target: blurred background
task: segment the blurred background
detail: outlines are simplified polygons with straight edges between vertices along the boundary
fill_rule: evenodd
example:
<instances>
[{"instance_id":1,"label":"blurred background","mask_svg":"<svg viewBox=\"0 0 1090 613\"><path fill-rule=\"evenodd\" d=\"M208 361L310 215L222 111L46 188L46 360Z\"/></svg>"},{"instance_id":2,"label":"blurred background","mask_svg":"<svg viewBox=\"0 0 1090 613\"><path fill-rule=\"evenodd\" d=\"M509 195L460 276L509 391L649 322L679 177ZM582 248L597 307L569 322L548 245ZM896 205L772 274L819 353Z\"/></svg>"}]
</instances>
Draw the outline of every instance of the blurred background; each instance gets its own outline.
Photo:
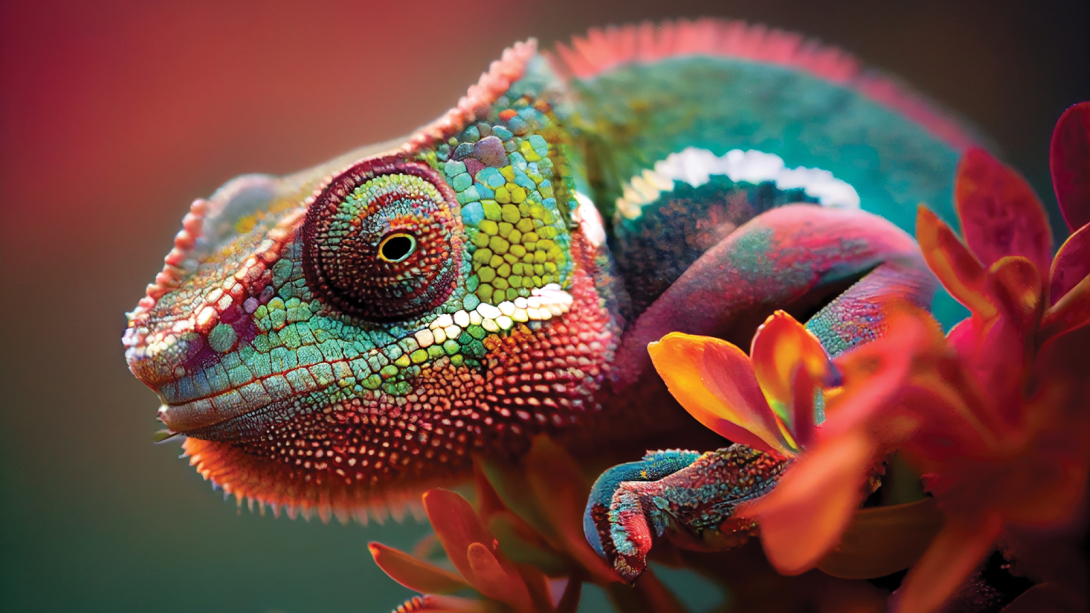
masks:
<instances>
[{"instance_id":1,"label":"blurred background","mask_svg":"<svg viewBox=\"0 0 1090 613\"><path fill-rule=\"evenodd\" d=\"M240 514L179 458L178 444L154 445L156 398L127 372L119 340L129 311L158 271L189 202L243 171L284 173L307 167L359 145L401 135L443 113L509 43L535 35L545 45L602 24L706 15L730 16L799 31L841 46L876 66L898 74L991 134L1005 159L1025 172L1049 207L1056 208L1046 166L1051 128L1066 106L1090 98L1090 4L1084 0L876 2L872 0L563 1L321 2L188 1L184 2L3 0L0 4L0 480L0 611L207 611L364 612L388 610L412 594L382 576L365 549L369 539L407 548L424 529L418 525L342 526Z\"/></svg>"}]
</instances>

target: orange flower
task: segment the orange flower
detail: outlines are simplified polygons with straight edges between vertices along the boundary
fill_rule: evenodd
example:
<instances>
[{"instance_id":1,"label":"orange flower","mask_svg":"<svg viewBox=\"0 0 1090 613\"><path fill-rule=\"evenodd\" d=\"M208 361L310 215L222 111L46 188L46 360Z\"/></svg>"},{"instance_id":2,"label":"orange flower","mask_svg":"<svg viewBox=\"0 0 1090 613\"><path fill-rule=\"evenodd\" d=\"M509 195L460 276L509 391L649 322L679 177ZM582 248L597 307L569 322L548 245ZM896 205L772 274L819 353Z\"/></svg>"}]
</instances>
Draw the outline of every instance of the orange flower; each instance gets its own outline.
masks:
<instances>
[{"instance_id":1,"label":"orange flower","mask_svg":"<svg viewBox=\"0 0 1090 613\"><path fill-rule=\"evenodd\" d=\"M910 355L893 351L891 344L919 343L927 333L942 338L936 327L929 331L906 325L892 315L888 326L897 332L898 339L882 343L870 362L830 362L817 339L788 314L779 310L767 319L754 336L749 357L726 340L672 333L648 348L654 364L678 402L704 425L737 442L797 459L772 492L761 500L776 499L778 505L761 507L762 539L771 562L784 574L795 574L810 569L818 558L836 544L866 492L871 470L892 445L906 438L918 423L913 419L892 420L881 424L870 424L870 407L885 404L896 394L911 365ZM815 398L828 412L828 419L820 426L820 409L815 411ZM830 432L837 434L837 445L821 444ZM793 476L802 471L806 478Z\"/></svg>"},{"instance_id":2,"label":"orange flower","mask_svg":"<svg viewBox=\"0 0 1090 613\"><path fill-rule=\"evenodd\" d=\"M647 347L654 365L679 403L702 424L729 439L766 452L771 451L790 457L798 454L814 437L814 396L832 374L831 364L818 339L783 311L777 311L758 328L751 345L751 357L729 342L713 338L672 333Z\"/></svg>"},{"instance_id":3,"label":"orange flower","mask_svg":"<svg viewBox=\"0 0 1090 613\"><path fill-rule=\"evenodd\" d=\"M1006 525L1060 525L1071 519L1085 491L1090 461L1090 389L1085 349L1090 333L1090 226L1077 227L1049 266L1051 239L1043 207L1023 179L982 151L973 150L960 163L954 197L968 247L927 209L920 207L916 232L927 262L949 292L973 312L944 338L932 318L909 306L890 306L885 321L886 335L823 366L802 335L803 327L781 313L766 322L794 332L758 330L749 359L733 345L712 339L670 334L650 350L655 364L680 403L702 423L733 440L797 457L773 491L738 512L759 521L768 559L786 575L811 569L837 544L863 499L865 480L881 457L898 448L925 473L925 482L946 518L944 526L899 589L899 611L933 611L960 585L992 547ZM1066 219L1072 225L1090 220L1090 103L1070 108L1056 127L1052 148L1054 185ZM801 417L821 387L828 419L813 428ZM839 372L842 386L827 390L830 372Z\"/></svg>"}]
</instances>

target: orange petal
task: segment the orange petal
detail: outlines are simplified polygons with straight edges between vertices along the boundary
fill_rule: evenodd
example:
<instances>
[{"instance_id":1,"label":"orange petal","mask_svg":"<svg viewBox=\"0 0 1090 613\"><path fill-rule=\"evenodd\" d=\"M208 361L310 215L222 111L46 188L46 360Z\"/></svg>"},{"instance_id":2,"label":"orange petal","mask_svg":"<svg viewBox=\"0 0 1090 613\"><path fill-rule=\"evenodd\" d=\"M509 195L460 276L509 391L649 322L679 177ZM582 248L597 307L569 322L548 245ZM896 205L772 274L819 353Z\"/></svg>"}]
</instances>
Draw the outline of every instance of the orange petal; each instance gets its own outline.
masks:
<instances>
[{"instance_id":1,"label":"orange petal","mask_svg":"<svg viewBox=\"0 0 1090 613\"><path fill-rule=\"evenodd\" d=\"M971 519L960 517L948 517L946 526L941 530L929 549L908 574L899 590L898 613L929 613L936 610L965 580L990 551L1001 530L1002 524L1000 517L993 514L979 519Z\"/></svg>"},{"instance_id":2,"label":"orange petal","mask_svg":"<svg viewBox=\"0 0 1090 613\"><path fill-rule=\"evenodd\" d=\"M1018 256L999 258L989 268L985 282L985 290L992 301L1002 312L1004 316L1023 330L1036 322L1042 307L1042 281L1039 270L1029 259Z\"/></svg>"},{"instance_id":3,"label":"orange petal","mask_svg":"<svg viewBox=\"0 0 1090 613\"><path fill-rule=\"evenodd\" d=\"M825 378L817 379L804 368L796 368L792 389L794 395L791 402L792 422L786 438L794 443L797 449L807 448L813 444L815 433L815 394L820 389Z\"/></svg>"},{"instance_id":4,"label":"orange petal","mask_svg":"<svg viewBox=\"0 0 1090 613\"><path fill-rule=\"evenodd\" d=\"M510 604L517 611L532 611L529 593L523 580L514 567L505 568L487 546L475 541L469 545L466 554L469 566L472 570L471 584L486 597Z\"/></svg>"},{"instance_id":5,"label":"orange petal","mask_svg":"<svg viewBox=\"0 0 1090 613\"><path fill-rule=\"evenodd\" d=\"M1069 237L1060 248L1053 261L1050 273L1050 304L1055 304L1076 285L1090 274L1090 224L1081 228Z\"/></svg>"},{"instance_id":6,"label":"orange petal","mask_svg":"<svg viewBox=\"0 0 1090 613\"><path fill-rule=\"evenodd\" d=\"M972 251L986 267L1004 256L1018 255L1027 257L1042 270L1048 269L1051 250L1051 234L1046 212L1030 186L1020 174L1002 164L982 149L969 149L960 161L955 182L955 202L964 238Z\"/></svg>"},{"instance_id":7,"label":"orange petal","mask_svg":"<svg viewBox=\"0 0 1090 613\"><path fill-rule=\"evenodd\" d=\"M423 503L429 520L450 560L462 576L470 583L474 583L473 572L469 563L466 552L472 543L480 543L490 550L498 551L498 542L488 531L470 504L459 494L444 489L431 489L423 495Z\"/></svg>"},{"instance_id":8,"label":"orange petal","mask_svg":"<svg viewBox=\"0 0 1090 613\"><path fill-rule=\"evenodd\" d=\"M673 396L700 423L729 439L764 451L775 450L781 453L790 453L782 440L775 418L758 385L751 362L744 352L728 342L708 337L671 333L656 343L649 344L648 351L655 366Z\"/></svg>"},{"instance_id":9,"label":"orange petal","mask_svg":"<svg viewBox=\"0 0 1090 613\"><path fill-rule=\"evenodd\" d=\"M792 316L783 311L775 311L757 330L752 342L750 355L756 379L770 407L787 429L787 441L801 444L799 433L809 441L813 426L813 396L819 384L827 379L832 369L830 361L819 340ZM794 399L796 395L805 400L810 409L797 416ZM795 373L801 369L808 375L799 379ZM794 389L797 381L806 389Z\"/></svg>"},{"instance_id":10,"label":"orange petal","mask_svg":"<svg viewBox=\"0 0 1090 613\"><path fill-rule=\"evenodd\" d=\"M769 561L784 575L794 575L807 571L838 543L843 532L851 520L863 498L863 487L875 458L876 449L863 432L856 430L836 439L821 443L801 456L786 472L772 492L740 508L736 515L755 519L759 522L762 542Z\"/></svg>"},{"instance_id":11,"label":"orange petal","mask_svg":"<svg viewBox=\"0 0 1090 613\"><path fill-rule=\"evenodd\" d=\"M926 262L942 284L953 297L975 314L984 318L991 318L995 313L995 308L983 295L984 269L974 255L960 242L955 233L930 210L921 205L918 209L916 225L916 235Z\"/></svg>"},{"instance_id":12,"label":"orange petal","mask_svg":"<svg viewBox=\"0 0 1090 613\"><path fill-rule=\"evenodd\" d=\"M977 317L969 317L954 325L947 334L947 343L965 360L975 360L978 354L981 342L985 332L986 326L984 321Z\"/></svg>"},{"instance_id":13,"label":"orange petal","mask_svg":"<svg viewBox=\"0 0 1090 613\"><path fill-rule=\"evenodd\" d=\"M468 587L461 577L398 550L373 541L367 546L377 565L390 577L405 587L423 593L453 593Z\"/></svg>"},{"instance_id":14,"label":"orange petal","mask_svg":"<svg viewBox=\"0 0 1090 613\"><path fill-rule=\"evenodd\" d=\"M984 289L1002 314L985 327L975 361L964 363L970 366L980 387L991 401L988 413L999 416L1007 423L1019 423L1019 408L1023 375L1033 354L1033 346L1044 306L1042 281L1037 268L1029 259L1019 256L1000 257L989 269ZM969 396L967 388L959 387L962 396Z\"/></svg>"},{"instance_id":15,"label":"orange petal","mask_svg":"<svg viewBox=\"0 0 1090 613\"><path fill-rule=\"evenodd\" d=\"M1090 323L1090 277L1085 277L1073 288L1069 291L1055 304L1046 311L1041 324L1040 337L1042 341L1055 336L1066 333Z\"/></svg>"},{"instance_id":16,"label":"orange petal","mask_svg":"<svg viewBox=\"0 0 1090 613\"><path fill-rule=\"evenodd\" d=\"M889 407L908 383L913 373L914 362L918 356L941 350L946 345L937 323L923 311L906 303L893 303L886 308L886 334L839 357L834 361L842 376L843 384L838 393L827 400L826 411L827 416L820 432L820 438L835 438L853 430L862 429L881 436L878 442L885 447L906 437L914 425L890 418ZM876 421L883 427L877 428Z\"/></svg>"},{"instance_id":17,"label":"orange petal","mask_svg":"<svg viewBox=\"0 0 1090 613\"><path fill-rule=\"evenodd\" d=\"M1083 102L1067 109L1057 123L1052 136L1050 150L1050 162L1053 185L1062 214L1070 229L1074 231L1090 223L1090 102Z\"/></svg>"},{"instance_id":18,"label":"orange petal","mask_svg":"<svg viewBox=\"0 0 1090 613\"><path fill-rule=\"evenodd\" d=\"M862 509L857 512L835 548L818 563L817 567L824 572L833 576L850 579L867 579L884 576L910 567L921 557L942 526L943 517L931 497L911 503Z\"/></svg>"},{"instance_id":19,"label":"orange petal","mask_svg":"<svg viewBox=\"0 0 1090 613\"><path fill-rule=\"evenodd\" d=\"M591 549L584 534L582 521L591 485L583 476L572 457L562 448L544 435L535 438L526 460L527 476L536 498L538 506L543 510L553 532L559 539L561 546L587 570L600 583L618 582L622 580L604 560Z\"/></svg>"}]
</instances>

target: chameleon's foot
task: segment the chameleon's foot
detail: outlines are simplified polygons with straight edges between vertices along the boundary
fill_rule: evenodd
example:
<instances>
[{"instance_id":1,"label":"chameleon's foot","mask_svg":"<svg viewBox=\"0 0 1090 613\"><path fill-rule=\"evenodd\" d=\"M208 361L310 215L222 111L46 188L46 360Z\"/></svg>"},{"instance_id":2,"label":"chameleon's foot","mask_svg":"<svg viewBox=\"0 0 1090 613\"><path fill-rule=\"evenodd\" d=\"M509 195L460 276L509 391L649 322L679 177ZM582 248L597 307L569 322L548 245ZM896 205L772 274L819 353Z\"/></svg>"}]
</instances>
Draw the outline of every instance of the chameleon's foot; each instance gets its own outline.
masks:
<instances>
[{"instance_id":1,"label":"chameleon's foot","mask_svg":"<svg viewBox=\"0 0 1090 613\"><path fill-rule=\"evenodd\" d=\"M646 568L648 554L657 538L664 537L684 549L723 550L738 546L755 533L756 525L752 520L733 517L737 505L765 494L772 488L789 461L777 454L763 452L735 443L729 447L706 453L674 450L649 452L641 461L618 465L606 471L593 486L584 516L584 532L592 547L628 582L634 581Z\"/></svg>"}]
</instances>

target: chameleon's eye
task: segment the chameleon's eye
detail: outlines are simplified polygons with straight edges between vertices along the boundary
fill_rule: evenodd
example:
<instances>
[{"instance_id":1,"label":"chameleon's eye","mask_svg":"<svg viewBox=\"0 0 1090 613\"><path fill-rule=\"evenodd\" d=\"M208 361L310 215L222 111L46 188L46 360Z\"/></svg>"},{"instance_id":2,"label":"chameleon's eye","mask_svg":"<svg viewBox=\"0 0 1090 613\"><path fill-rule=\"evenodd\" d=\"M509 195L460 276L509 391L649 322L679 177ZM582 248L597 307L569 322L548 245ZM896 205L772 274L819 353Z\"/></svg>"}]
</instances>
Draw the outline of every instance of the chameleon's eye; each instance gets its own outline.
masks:
<instances>
[{"instance_id":1,"label":"chameleon's eye","mask_svg":"<svg viewBox=\"0 0 1090 613\"><path fill-rule=\"evenodd\" d=\"M454 289L461 265L462 229L453 192L430 167L417 163L379 160L361 163L336 177L310 207L303 229L304 266L309 287L325 302L348 314L370 321L389 321L409 319L440 306Z\"/></svg>"},{"instance_id":2,"label":"chameleon's eye","mask_svg":"<svg viewBox=\"0 0 1090 613\"><path fill-rule=\"evenodd\" d=\"M399 232L395 232L385 237L379 245L379 257L388 262L394 263L402 261L410 256L416 250L416 240L412 235Z\"/></svg>"}]
</instances>

